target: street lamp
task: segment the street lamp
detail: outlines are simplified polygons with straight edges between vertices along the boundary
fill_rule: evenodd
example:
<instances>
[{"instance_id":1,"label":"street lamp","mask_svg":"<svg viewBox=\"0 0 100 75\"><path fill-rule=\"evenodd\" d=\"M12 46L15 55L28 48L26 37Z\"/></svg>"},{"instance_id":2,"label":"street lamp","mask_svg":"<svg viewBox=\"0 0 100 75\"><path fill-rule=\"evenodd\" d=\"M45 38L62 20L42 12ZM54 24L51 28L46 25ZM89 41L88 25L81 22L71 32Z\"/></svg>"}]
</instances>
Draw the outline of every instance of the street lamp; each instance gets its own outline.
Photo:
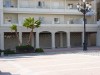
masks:
<instances>
[{"instance_id":1,"label":"street lamp","mask_svg":"<svg viewBox=\"0 0 100 75\"><path fill-rule=\"evenodd\" d=\"M86 21L85 17L86 13L91 11L91 4L87 3L86 0L83 0L83 3L79 4L78 2L77 7L77 9L81 12L82 12L84 16L83 21L84 19L84 38L83 47L83 51L86 51L87 50L87 46L86 33Z\"/></svg>"}]
</instances>

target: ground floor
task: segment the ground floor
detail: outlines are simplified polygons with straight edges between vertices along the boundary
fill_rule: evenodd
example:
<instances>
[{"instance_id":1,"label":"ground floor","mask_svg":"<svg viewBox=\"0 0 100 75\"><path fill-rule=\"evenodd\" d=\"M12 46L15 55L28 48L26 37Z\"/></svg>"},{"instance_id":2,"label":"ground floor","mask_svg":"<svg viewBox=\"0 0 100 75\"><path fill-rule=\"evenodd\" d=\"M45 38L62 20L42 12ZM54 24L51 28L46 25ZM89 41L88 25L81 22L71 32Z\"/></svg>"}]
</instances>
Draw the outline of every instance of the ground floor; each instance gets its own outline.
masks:
<instances>
[{"instance_id":1,"label":"ground floor","mask_svg":"<svg viewBox=\"0 0 100 75\"><path fill-rule=\"evenodd\" d=\"M84 38L84 33L82 32L67 32L61 31L55 32L44 31L40 32L34 32L33 35L33 39L31 41L31 45L37 48L53 48L51 49L58 48L64 48L77 47L81 47L83 46ZM3 33L2 33L0 38L2 43L1 44L1 49L15 49L15 48L18 44L18 42L14 32L5 32ZM96 46L96 40L97 42L96 37L97 35L96 34L98 33L94 32L86 32L86 38L88 47L89 46ZM18 35L19 33L19 38L23 45L28 44L25 42L27 42L29 34L29 32L19 32Z\"/></svg>"}]
</instances>

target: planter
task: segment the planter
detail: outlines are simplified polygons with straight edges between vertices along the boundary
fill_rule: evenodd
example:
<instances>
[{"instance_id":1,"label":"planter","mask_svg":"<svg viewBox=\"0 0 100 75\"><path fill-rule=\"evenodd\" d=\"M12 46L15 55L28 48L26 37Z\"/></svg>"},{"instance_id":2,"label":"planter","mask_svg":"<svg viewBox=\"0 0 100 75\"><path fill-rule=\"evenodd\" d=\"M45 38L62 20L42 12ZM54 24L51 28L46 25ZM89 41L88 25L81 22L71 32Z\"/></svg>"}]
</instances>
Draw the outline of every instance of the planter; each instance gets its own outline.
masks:
<instances>
[{"instance_id":1,"label":"planter","mask_svg":"<svg viewBox=\"0 0 100 75\"><path fill-rule=\"evenodd\" d=\"M24 45L20 46L16 46L16 53L33 53L34 52L34 48L32 46L28 45Z\"/></svg>"}]
</instances>

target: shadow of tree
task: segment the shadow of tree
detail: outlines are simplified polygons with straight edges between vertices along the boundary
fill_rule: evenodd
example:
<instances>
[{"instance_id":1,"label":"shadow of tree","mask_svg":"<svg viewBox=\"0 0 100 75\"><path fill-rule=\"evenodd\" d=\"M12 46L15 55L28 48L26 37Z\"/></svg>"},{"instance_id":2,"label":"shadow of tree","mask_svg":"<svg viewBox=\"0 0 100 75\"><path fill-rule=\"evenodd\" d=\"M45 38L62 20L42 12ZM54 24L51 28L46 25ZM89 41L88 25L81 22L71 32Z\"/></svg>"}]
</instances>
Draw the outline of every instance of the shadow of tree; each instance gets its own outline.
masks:
<instances>
[{"instance_id":1,"label":"shadow of tree","mask_svg":"<svg viewBox=\"0 0 100 75\"><path fill-rule=\"evenodd\" d=\"M0 72L0 75L13 75L11 73L7 72Z\"/></svg>"},{"instance_id":2,"label":"shadow of tree","mask_svg":"<svg viewBox=\"0 0 100 75\"><path fill-rule=\"evenodd\" d=\"M0 75L21 75L19 74L12 74L9 72L1 72L0 70Z\"/></svg>"}]
</instances>

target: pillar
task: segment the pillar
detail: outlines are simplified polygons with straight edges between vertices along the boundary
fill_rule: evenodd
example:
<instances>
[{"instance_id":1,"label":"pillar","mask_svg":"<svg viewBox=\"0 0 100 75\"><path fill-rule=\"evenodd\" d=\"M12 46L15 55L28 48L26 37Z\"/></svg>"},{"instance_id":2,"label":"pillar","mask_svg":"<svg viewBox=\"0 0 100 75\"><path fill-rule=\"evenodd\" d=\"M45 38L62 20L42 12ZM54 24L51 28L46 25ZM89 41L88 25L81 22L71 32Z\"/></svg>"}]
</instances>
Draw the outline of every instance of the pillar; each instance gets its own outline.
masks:
<instances>
[{"instance_id":1,"label":"pillar","mask_svg":"<svg viewBox=\"0 0 100 75\"><path fill-rule=\"evenodd\" d=\"M100 47L100 25L99 25L97 30L96 41L96 46Z\"/></svg>"},{"instance_id":2,"label":"pillar","mask_svg":"<svg viewBox=\"0 0 100 75\"><path fill-rule=\"evenodd\" d=\"M19 38L22 45L22 32L19 32Z\"/></svg>"},{"instance_id":3,"label":"pillar","mask_svg":"<svg viewBox=\"0 0 100 75\"><path fill-rule=\"evenodd\" d=\"M50 9L52 9L51 3L52 4L51 2L53 1L50 0Z\"/></svg>"},{"instance_id":4,"label":"pillar","mask_svg":"<svg viewBox=\"0 0 100 75\"><path fill-rule=\"evenodd\" d=\"M32 38L32 42L31 43L34 48L35 46L34 40L35 41L34 39L35 37L33 32Z\"/></svg>"},{"instance_id":5,"label":"pillar","mask_svg":"<svg viewBox=\"0 0 100 75\"><path fill-rule=\"evenodd\" d=\"M70 44L70 32L67 32L67 47L70 48L71 47Z\"/></svg>"},{"instance_id":6,"label":"pillar","mask_svg":"<svg viewBox=\"0 0 100 75\"><path fill-rule=\"evenodd\" d=\"M52 36L52 49L55 49L55 33L53 31Z\"/></svg>"},{"instance_id":7,"label":"pillar","mask_svg":"<svg viewBox=\"0 0 100 75\"><path fill-rule=\"evenodd\" d=\"M36 32L36 48L39 48L39 32Z\"/></svg>"},{"instance_id":8,"label":"pillar","mask_svg":"<svg viewBox=\"0 0 100 75\"><path fill-rule=\"evenodd\" d=\"M22 1L18 0L17 0L17 4L18 2L17 6L18 10L20 7L20 2Z\"/></svg>"},{"instance_id":9,"label":"pillar","mask_svg":"<svg viewBox=\"0 0 100 75\"><path fill-rule=\"evenodd\" d=\"M60 34L60 47L63 47L63 35L61 31Z\"/></svg>"},{"instance_id":10,"label":"pillar","mask_svg":"<svg viewBox=\"0 0 100 75\"><path fill-rule=\"evenodd\" d=\"M0 0L0 10L3 9L3 0Z\"/></svg>"},{"instance_id":11,"label":"pillar","mask_svg":"<svg viewBox=\"0 0 100 75\"><path fill-rule=\"evenodd\" d=\"M4 32L0 33L0 49L3 50L4 50Z\"/></svg>"}]
</instances>

